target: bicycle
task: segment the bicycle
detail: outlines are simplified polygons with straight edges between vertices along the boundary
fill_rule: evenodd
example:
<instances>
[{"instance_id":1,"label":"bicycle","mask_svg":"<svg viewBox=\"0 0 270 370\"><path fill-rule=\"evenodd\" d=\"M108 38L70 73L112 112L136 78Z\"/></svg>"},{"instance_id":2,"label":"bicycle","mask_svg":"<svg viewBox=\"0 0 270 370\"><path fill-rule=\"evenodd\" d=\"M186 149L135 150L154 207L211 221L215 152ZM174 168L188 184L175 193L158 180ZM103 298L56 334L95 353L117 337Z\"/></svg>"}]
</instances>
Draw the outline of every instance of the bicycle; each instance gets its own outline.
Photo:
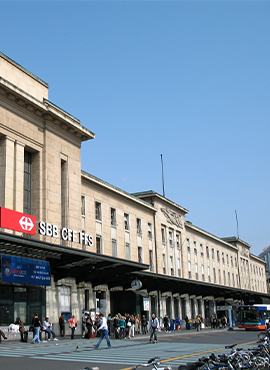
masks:
<instances>
[{"instance_id":1,"label":"bicycle","mask_svg":"<svg viewBox=\"0 0 270 370\"><path fill-rule=\"evenodd\" d=\"M157 366L159 366L161 361L162 361L162 358L158 357L154 357L150 359L149 359L147 363L146 364L144 363L133 366L131 370L135 370L140 367L148 367L153 366L152 369L159 370L172 370L172 369L170 365L161 368Z\"/></svg>"}]
</instances>

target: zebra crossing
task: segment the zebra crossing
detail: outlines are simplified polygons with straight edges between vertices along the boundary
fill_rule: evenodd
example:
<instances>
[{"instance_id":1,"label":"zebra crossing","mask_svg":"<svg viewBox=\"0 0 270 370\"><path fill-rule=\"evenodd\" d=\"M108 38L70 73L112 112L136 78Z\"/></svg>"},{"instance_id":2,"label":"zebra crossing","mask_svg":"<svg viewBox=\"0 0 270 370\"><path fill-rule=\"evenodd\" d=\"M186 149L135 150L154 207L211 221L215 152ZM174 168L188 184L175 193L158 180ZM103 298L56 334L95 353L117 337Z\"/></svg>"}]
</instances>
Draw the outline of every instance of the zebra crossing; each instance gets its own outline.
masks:
<instances>
[{"instance_id":1,"label":"zebra crossing","mask_svg":"<svg viewBox=\"0 0 270 370\"><path fill-rule=\"evenodd\" d=\"M156 356L162 358L165 363L175 367L190 361L195 361L201 356L204 351L215 350L222 347L222 345L216 344L199 344L193 345L187 343L162 342L155 344L149 344L145 341L121 341L113 340L111 349L106 348L106 342L102 343L99 349L93 348L93 342L85 343L85 340L75 340L71 341L48 342L39 344L23 343L16 343L16 352L14 345L2 344L0 348L0 356L21 357L29 357L35 359L43 359L74 362L78 363L82 363L82 367L98 365L102 363L120 365L119 369L126 367L130 367L140 363L145 363L151 358Z\"/></svg>"}]
</instances>

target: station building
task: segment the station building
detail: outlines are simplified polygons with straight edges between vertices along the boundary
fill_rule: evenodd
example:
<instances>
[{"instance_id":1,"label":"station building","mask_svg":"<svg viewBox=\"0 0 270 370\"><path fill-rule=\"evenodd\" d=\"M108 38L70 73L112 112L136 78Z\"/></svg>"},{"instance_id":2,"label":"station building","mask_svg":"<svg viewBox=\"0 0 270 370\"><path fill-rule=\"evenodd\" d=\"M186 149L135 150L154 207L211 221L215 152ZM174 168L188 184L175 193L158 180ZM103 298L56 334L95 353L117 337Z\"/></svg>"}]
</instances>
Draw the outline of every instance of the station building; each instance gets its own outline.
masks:
<instances>
[{"instance_id":1,"label":"station building","mask_svg":"<svg viewBox=\"0 0 270 370\"><path fill-rule=\"evenodd\" d=\"M91 148L91 140L95 137L94 133L84 127L79 120L49 101L48 95L49 85L0 52L0 250L1 260L0 293L0 325L10 325L18 315L28 325L36 311L43 320L47 315L56 325L61 312L67 317L74 313L79 320L83 310L115 314L129 312L150 315L153 311L161 318L167 313L170 318L184 318L186 314L192 319L199 313L204 317L226 313L227 307L235 308L240 303L268 303L265 261L251 254L251 246L237 237L219 238L187 221L188 210L152 190L131 194L81 170L81 146L84 141Z\"/></svg>"}]
</instances>

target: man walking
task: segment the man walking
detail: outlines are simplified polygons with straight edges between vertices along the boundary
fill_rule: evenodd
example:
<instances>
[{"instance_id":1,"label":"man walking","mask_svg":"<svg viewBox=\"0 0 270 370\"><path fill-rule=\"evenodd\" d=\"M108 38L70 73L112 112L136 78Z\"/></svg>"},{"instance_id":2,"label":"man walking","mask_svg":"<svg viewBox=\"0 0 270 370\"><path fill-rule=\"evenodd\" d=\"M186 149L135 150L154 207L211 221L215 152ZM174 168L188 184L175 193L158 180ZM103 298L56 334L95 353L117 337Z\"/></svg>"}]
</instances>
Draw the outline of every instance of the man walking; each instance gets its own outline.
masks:
<instances>
[{"instance_id":1,"label":"man walking","mask_svg":"<svg viewBox=\"0 0 270 370\"><path fill-rule=\"evenodd\" d=\"M108 333L107 319L106 319L102 313L99 314L100 321L100 325L98 329L97 329L100 333L100 338L97 344L93 346L98 349L104 337L106 338L108 347L109 348L113 347L111 345L110 339Z\"/></svg>"},{"instance_id":2,"label":"man walking","mask_svg":"<svg viewBox=\"0 0 270 370\"><path fill-rule=\"evenodd\" d=\"M153 343L153 336L154 338L154 343L157 343L157 331L159 326L159 322L158 319L157 319L155 314L152 314L152 316L150 320L150 328L151 332L150 339L150 343Z\"/></svg>"}]
</instances>

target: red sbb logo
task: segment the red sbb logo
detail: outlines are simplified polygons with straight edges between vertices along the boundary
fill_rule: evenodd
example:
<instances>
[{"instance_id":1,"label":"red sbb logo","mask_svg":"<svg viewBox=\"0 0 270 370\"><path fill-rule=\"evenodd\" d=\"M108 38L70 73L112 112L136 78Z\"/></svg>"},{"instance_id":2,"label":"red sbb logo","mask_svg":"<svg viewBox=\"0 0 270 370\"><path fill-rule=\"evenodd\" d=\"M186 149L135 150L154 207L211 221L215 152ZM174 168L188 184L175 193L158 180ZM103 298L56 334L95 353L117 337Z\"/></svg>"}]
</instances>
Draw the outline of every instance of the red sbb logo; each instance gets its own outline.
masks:
<instances>
[{"instance_id":1,"label":"red sbb logo","mask_svg":"<svg viewBox=\"0 0 270 370\"><path fill-rule=\"evenodd\" d=\"M16 231L22 232L27 234L34 235L36 234L36 217L34 216L22 213L2 207L0 207L0 227L10 229Z\"/></svg>"}]
</instances>

